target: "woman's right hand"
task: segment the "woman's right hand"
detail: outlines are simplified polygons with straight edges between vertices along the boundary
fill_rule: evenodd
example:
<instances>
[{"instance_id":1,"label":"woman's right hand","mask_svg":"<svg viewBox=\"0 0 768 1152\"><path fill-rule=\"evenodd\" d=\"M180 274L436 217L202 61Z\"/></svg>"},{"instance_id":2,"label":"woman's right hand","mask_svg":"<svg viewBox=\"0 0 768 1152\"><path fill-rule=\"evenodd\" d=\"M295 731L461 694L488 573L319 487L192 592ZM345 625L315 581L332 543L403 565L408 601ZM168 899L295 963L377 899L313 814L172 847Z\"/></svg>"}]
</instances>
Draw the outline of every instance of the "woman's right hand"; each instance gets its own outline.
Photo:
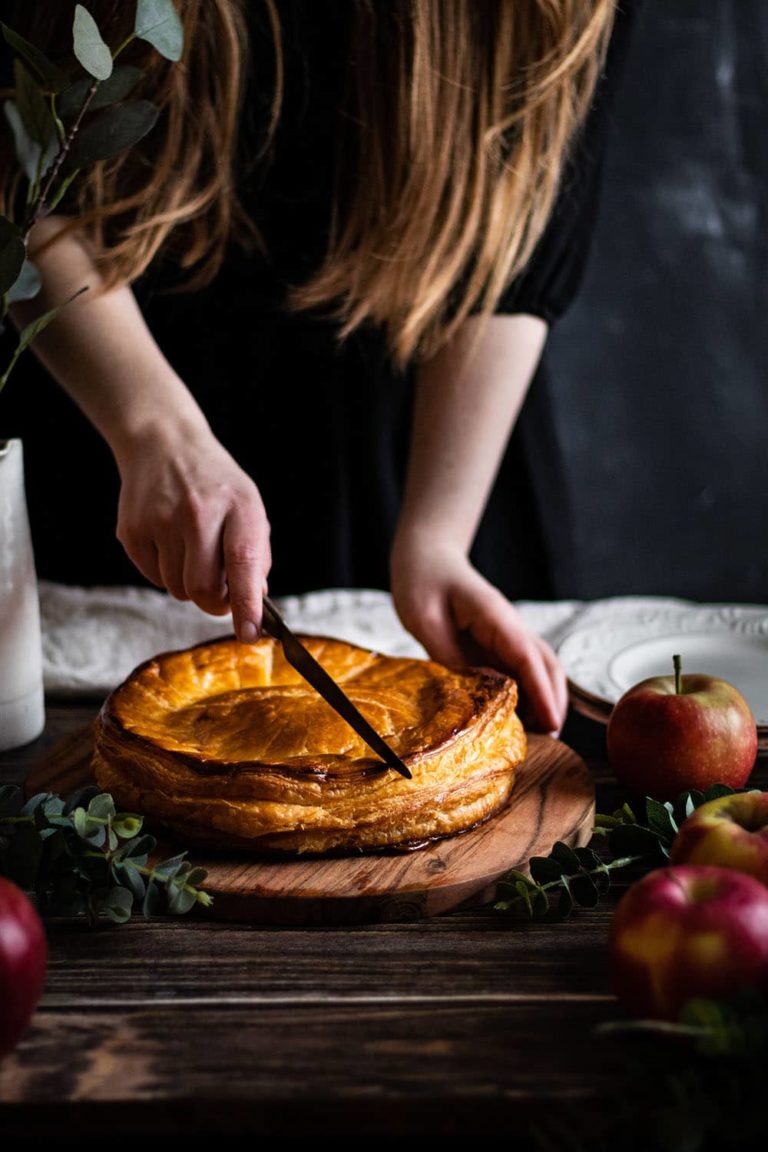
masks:
<instances>
[{"instance_id":1,"label":"woman's right hand","mask_svg":"<svg viewBox=\"0 0 768 1152\"><path fill-rule=\"evenodd\" d=\"M130 559L147 579L180 600L191 600L208 613L222 615L231 609L235 633L240 641L251 642L260 634L262 600L271 563L269 523L259 490L207 427L175 429L173 433L155 430L131 441L116 454L121 481L116 534Z\"/></svg>"}]
</instances>

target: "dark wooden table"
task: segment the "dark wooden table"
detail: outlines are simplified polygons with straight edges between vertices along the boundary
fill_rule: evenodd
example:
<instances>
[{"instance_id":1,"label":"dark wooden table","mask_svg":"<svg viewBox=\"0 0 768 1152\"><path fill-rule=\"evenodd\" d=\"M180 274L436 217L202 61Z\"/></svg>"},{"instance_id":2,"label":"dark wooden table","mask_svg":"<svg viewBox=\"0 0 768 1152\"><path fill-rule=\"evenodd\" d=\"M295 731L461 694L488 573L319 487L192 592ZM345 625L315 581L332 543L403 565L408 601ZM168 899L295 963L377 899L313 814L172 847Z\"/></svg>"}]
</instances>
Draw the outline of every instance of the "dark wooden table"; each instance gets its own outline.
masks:
<instances>
[{"instance_id":1,"label":"dark wooden table","mask_svg":"<svg viewBox=\"0 0 768 1152\"><path fill-rule=\"evenodd\" d=\"M18 1049L0 1064L0 1146L17 1148L49 1135L93 1142L97 1134L146 1135L209 1133L250 1135L495 1134L509 1137L516 1148L573 1148L602 1146L593 1133L615 1113L629 1081L621 1043L595 1033L597 1024L624 1017L610 992L606 945L610 916L623 886L620 882L593 911L577 910L567 922L510 922L486 907L416 922L337 928L276 928L183 918L133 919L128 925L88 927L75 919L49 923L50 960L46 989L34 1018ZM46 733L34 745L0 757L0 782L19 782L50 746L91 722L95 705L48 702ZM598 811L611 811L619 798L605 762L604 728L572 714L562 737L585 758L596 780ZM768 784L763 761L755 777Z\"/></svg>"}]
</instances>

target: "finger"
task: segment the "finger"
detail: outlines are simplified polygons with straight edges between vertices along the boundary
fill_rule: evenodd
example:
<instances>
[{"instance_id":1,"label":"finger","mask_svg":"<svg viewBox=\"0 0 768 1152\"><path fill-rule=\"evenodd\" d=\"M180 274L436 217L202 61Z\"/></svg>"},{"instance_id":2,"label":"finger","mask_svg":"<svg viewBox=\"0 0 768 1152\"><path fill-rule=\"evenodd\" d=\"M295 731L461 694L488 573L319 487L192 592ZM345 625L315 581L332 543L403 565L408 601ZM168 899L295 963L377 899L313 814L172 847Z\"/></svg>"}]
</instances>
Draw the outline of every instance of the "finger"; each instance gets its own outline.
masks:
<instances>
[{"instance_id":1,"label":"finger","mask_svg":"<svg viewBox=\"0 0 768 1152\"><path fill-rule=\"evenodd\" d=\"M262 596L270 561L267 519L236 507L226 517L223 533L223 552L229 600L235 632L238 639L244 642L254 642L260 634L262 611Z\"/></svg>"},{"instance_id":2,"label":"finger","mask_svg":"<svg viewBox=\"0 0 768 1152\"><path fill-rule=\"evenodd\" d=\"M533 637L542 655L555 692L556 703L561 722L552 731L552 735L558 735L566 718L569 705L569 695L567 679L565 672L555 653L547 642L537 635Z\"/></svg>"},{"instance_id":3,"label":"finger","mask_svg":"<svg viewBox=\"0 0 768 1152\"><path fill-rule=\"evenodd\" d=\"M185 540L184 562L182 577L187 596L204 611L214 615L225 615L229 610L228 590L224 562L222 529L216 517L211 525L199 523L194 525Z\"/></svg>"},{"instance_id":4,"label":"finger","mask_svg":"<svg viewBox=\"0 0 768 1152\"><path fill-rule=\"evenodd\" d=\"M422 607L419 613L418 626L412 630L413 634L422 644L432 659L445 665L464 665L466 661L455 623L449 613L438 599Z\"/></svg>"},{"instance_id":5,"label":"finger","mask_svg":"<svg viewBox=\"0 0 768 1152\"><path fill-rule=\"evenodd\" d=\"M183 577L184 563L184 548L183 541L174 537L163 541L161 545L156 543L158 558L158 565L163 587L177 600L185 601L189 599L185 589Z\"/></svg>"},{"instance_id":6,"label":"finger","mask_svg":"<svg viewBox=\"0 0 768 1152\"><path fill-rule=\"evenodd\" d=\"M152 542L142 542L141 544L135 543L129 547L123 544L126 554L142 575L153 584L161 588L165 588L160 571L158 560L157 550Z\"/></svg>"},{"instance_id":7,"label":"finger","mask_svg":"<svg viewBox=\"0 0 768 1152\"><path fill-rule=\"evenodd\" d=\"M551 732L559 729L562 722L557 690L551 677L548 665L540 648L532 636L524 627L516 610L505 602L501 610L489 620L484 620L481 636L474 630L477 637L502 665L511 670L518 682L521 693L521 711L525 716L528 726L537 731Z\"/></svg>"},{"instance_id":8,"label":"finger","mask_svg":"<svg viewBox=\"0 0 768 1152\"><path fill-rule=\"evenodd\" d=\"M547 666L540 650L533 644L517 659L515 667L521 690L521 710L525 716L527 724L531 729L548 733L559 731L562 721L555 688L551 680Z\"/></svg>"}]
</instances>

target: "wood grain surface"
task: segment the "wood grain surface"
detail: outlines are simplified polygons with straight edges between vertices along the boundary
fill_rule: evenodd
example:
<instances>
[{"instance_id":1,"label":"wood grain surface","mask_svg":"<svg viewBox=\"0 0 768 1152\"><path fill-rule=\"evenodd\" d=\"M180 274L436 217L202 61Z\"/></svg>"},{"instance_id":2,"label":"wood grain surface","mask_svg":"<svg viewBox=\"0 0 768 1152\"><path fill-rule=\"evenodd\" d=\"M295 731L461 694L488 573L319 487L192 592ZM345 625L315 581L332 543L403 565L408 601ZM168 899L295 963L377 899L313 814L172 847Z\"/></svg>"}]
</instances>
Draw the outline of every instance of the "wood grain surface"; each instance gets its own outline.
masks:
<instances>
[{"instance_id":1,"label":"wood grain surface","mask_svg":"<svg viewBox=\"0 0 768 1152\"><path fill-rule=\"evenodd\" d=\"M259 859L240 852L230 855L199 849L189 856L209 871L205 886L215 900L206 914L215 918L267 924L346 924L414 920L443 913L467 903L486 903L493 899L497 879L511 867L525 869L531 856L548 854L557 839L576 846L589 842L594 814L594 786L583 760L567 745L548 737L530 735L527 759L520 769L513 794L504 811L478 828L410 852L369 854L334 858L301 858L282 861ZM55 745L30 772L24 785L28 795L47 790L65 795L91 781L91 726ZM164 855L172 855L186 847L165 837L158 847Z\"/></svg>"},{"instance_id":2,"label":"wood grain surface","mask_svg":"<svg viewBox=\"0 0 768 1152\"><path fill-rule=\"evenodd\" d=\"M518 1152L617 1148L658 1152L659 1140L643 1145L629 1140L644 1118L652 1120L663 1083L652 1094L638 1081L635 1047L597 1030L623 1017L611 993L607 941L613 911L630 878L618 876L596 908L577 908L569 920L531 921L499 915L489 906L462 906L444 916L356 925L315 924L286 926L185 917L133 917L127 925L88 925L82 917L48 920L49 962L43 998L19 1046L0 1062L0 1145L5 1149L83 1147L83 1141L143 1138L145 1150L161 1140L235 1136L242 1142L276 1138L407 1139L417 1136L491 1137ZM82 728L97 710L70 704L49 706L46 736L27 748L0 756L0 783L22 783L43 762L58 764L60 783L89 740ZM572 712L562 737L585 758L596 786L598 811L611 813L623 798L605 759L604 728ZM768 761L762 759L751 782L768 787ZM612 1124L627 1120L617 1136Z\"/></svg>"}]
</instances>

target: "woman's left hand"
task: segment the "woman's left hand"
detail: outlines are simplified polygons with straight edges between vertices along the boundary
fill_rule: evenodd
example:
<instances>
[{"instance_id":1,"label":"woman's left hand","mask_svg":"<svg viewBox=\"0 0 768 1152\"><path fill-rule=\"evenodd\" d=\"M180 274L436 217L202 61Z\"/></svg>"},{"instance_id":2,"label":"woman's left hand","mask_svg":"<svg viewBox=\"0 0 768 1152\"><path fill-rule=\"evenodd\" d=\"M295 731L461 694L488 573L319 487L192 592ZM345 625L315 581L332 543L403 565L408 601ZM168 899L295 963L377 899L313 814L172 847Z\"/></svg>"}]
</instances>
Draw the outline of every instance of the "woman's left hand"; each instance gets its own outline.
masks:
<instances>
[{"instance_id":1,"label":"woman's left hand","mask_svg":"<svg viewBox=\"0 0 768 1152\"><path fill-rule=\"evenodd\" d=\"M520 714L528 728L557 735L564 723L568 706L566 676L553 651L545 641L529 630L513 604L475 569L460 549L451 544L425 539L419 542L396 543L391 561L391 583L394 605L402 623L436 661L453 666L482 665L493 666L514 676L520 689Z\"/></svg>"}]
</instances>

